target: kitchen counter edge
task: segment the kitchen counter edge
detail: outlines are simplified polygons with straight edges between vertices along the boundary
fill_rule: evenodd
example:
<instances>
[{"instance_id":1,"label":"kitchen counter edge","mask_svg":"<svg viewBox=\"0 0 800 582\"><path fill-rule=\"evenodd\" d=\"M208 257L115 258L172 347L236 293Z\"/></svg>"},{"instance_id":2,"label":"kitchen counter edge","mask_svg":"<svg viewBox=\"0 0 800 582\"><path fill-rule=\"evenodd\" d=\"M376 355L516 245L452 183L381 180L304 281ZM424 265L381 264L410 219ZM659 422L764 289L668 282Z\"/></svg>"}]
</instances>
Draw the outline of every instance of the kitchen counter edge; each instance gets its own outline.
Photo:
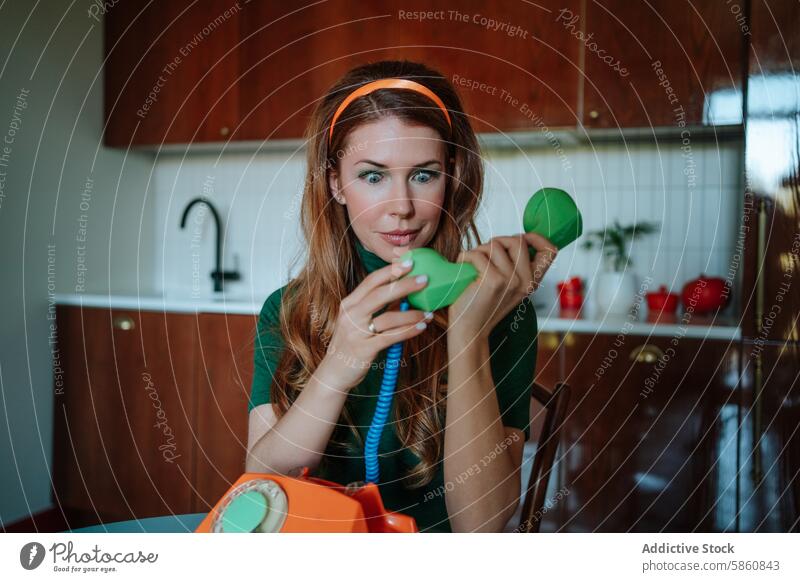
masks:
<instances>
[{"instance_id":1,"label":"kitchen counter edge","mask_svg":"<svg viewBox=\"0 0 800 582\"><path fill-rule=\"evenodd\" d=\"M708 324L683 324L680 320L673 323L658 323L620 318L567 318L550 316L539 311L539 332L548 332L595 334L622 334L642 336L710 339L735 341L741 339L741 328L726 318L720 318L719 324L715 321ZM119 309L139 311L160 311L176 313L213 313L235 315L258 315L264 301L219 298L187 299L156 296L100 295L74 294L55 294L54 302L58 305L92 308Z\"/></svg>"}]
</instances>

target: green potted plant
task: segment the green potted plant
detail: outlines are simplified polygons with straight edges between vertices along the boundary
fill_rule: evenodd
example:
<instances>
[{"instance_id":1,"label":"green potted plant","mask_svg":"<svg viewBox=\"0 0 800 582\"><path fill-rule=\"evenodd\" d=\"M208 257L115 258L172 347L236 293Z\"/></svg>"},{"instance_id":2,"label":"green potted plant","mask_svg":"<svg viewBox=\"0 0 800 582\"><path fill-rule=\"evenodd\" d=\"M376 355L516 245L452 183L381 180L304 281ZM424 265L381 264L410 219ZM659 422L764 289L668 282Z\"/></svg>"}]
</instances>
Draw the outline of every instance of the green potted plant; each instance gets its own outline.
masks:
<instances>
[{"instance_id":1,"label":"green potted plant","mask_svg":"<svg viewBox=\"0 0 800 582\"><path fill-rule=\"evenodd\" d=\"M658 223L644 221L624 226L616 219L604 229L588 232L581 246L585 250L601 249L606 269L598 276L594 294L596 303L601 313L616 315L623 315L628 313L636 298L636 279L631 269L632 261L629 252L629 246L633 241L658 231L659 227Z\"/></svg>"}]
</instances>

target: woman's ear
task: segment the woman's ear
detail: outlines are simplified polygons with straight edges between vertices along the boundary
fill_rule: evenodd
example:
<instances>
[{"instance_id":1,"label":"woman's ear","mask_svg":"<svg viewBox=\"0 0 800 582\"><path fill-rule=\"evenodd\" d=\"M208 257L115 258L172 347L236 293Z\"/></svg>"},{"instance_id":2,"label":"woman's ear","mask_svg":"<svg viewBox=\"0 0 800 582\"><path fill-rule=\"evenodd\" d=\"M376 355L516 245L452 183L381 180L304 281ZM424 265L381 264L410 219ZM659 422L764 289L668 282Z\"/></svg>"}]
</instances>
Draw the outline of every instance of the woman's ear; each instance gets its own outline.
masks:
<instances>
[{"instance_id":1,"label":"woman's ear","mask_svg":"<svg viewBox=\"0 0 800 582\"><path fill-rule=\"evenodd\" d=\"M329 188L335 200L341 204L344 204L345 202L344 198L341 192L339 179L338 172L332 170L328 172Z\"/></svg>"}]
</instances>

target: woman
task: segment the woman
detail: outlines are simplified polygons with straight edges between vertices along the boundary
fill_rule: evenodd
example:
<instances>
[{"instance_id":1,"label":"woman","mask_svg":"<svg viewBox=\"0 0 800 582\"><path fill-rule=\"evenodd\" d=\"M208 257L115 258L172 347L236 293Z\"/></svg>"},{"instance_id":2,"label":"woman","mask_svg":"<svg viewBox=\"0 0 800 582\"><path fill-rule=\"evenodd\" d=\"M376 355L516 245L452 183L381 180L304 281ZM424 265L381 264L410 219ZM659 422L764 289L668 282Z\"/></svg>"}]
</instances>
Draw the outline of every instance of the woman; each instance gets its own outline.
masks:
<instances>
[{"instance_id":1,"label":"woman","mask_svg":"<svg viewBox=\"0 0 800 582\"><path fill-rule=\"evenodd\" d=\"M307 263L297 277L266 299L259 319L250 410L247 471L284 474L304 465L321 477L342 484L364 480L364 439L374 412L388 347L396 342L405 342L391 417L380 442L380 489L386 508L415 517L420 531L502 531L519 502L522 447L529 434L530 387L535 371L537 325L530 297L556 254L555 246L539 235L500 236L482 245L473 219L482 194L483 168L476 138L453 86L439 73L423 65L405 61L384 61L355 68L334 85L317 106L307 130L308 172L302 204L301 226L308 245ZM398 260L408 249L428 246L451 261L473 262L480 275L453 305L434 314L396 309L401 299L427 285L427 281L403 277L412 267ZM529 263L528 244L541 252ZM471 235L479 246L462 250Z\"/></svg>"}]
</instances>

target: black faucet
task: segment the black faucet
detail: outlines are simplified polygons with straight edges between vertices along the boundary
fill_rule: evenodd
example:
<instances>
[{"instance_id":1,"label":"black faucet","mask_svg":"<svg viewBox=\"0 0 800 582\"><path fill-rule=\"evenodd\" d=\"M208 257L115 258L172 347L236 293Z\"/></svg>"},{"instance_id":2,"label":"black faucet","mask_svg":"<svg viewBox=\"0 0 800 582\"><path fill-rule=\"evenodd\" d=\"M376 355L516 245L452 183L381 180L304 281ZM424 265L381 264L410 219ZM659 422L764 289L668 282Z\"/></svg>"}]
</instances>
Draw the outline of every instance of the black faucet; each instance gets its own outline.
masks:
<instances>
[{"instance_id":1,"label":"black faucet","mask_svg":"<svg viewBox=\"0 0 800 582\"><path fill-rule=\"evenodd\" d=\"M223 281L228 280L234 281L240 280L241 276L238 271L221 271L221 258L222 252L221 248L222 234L221 224L218 212L209 200L203 197L199 197L190 201L184 209L180 224L181 229L184 229L187 217L190 210L195 204L202 203L206 205L212 212L216 226L216 260L215 269L210 275L214 282L214 292L220 292L223 290Z\"/></svg>"}]
</instances>

